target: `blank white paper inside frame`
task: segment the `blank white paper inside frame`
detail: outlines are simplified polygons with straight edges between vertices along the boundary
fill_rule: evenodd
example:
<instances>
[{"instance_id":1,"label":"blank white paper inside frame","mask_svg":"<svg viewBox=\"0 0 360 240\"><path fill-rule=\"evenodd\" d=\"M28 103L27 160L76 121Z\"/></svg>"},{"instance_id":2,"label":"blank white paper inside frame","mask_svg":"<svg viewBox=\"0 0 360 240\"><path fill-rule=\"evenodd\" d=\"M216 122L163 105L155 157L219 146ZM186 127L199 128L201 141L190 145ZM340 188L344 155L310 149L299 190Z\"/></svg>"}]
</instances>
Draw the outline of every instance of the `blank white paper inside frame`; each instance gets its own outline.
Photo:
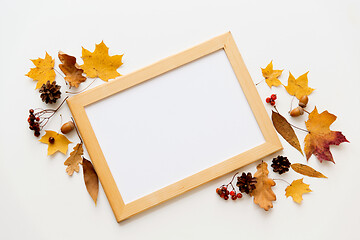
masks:
<instances>
[{"instance_id":1,"label":"blank white paper inside frame","mask_svg":"<svg viewBox=\"0 0 360 240\"><path fill-rule=\"evenodd\" d=\"M86 107L86 112L125 204L151 193L259 145L265 142L262 134L224 51L220 50L166 73Z\"/></svg>"}]
</instances>

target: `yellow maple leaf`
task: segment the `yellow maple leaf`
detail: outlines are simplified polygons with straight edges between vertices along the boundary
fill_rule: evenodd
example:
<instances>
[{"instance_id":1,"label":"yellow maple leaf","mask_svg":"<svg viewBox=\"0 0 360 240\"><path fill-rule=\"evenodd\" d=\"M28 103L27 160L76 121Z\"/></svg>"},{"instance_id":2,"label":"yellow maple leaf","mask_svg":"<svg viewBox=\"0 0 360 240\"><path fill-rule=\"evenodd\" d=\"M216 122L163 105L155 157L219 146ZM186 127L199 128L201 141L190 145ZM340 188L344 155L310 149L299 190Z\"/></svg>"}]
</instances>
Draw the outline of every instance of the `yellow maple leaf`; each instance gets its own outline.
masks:
<instances>
[{"instance_id":1,"label":"yellow maple leaf","mask_svg":"<svg viewBox=\"0 0 360 240\"><path fill-rule=\"evenodd\" d=\"M83 154L83 148L81 143L78 143L73 149L73 150L70 154L70 155L66 160L64 163L64 165L69 166L66 168L66 172L68 173L68 175L72 176L74 171L79 172L79 164L82 164L82 157L81 157Z\"/></svg>"},{"instance_id":2,"label":"yellow maple leaf","mask_svg":"<svg viewBox=\"0 0 360 240\"><path fill-rule=\"evenodd\" d=\"M46 130L46 133L39 141L43 143L48 144L48 155L51 155L58 151L59 151L66 155L68 148L68 144L71 143L65 136L54 131L50 131ZM50 137L54 138L54 142L52 143L50 143L49 139Z\"/></svg>"},{"instance_id":3,"label":"yellow maple leaf","mask_svg":"<svg viewBox=\"0 0 360 240\"><path fill-rule=\"evenodd\" d=\"M55 75L56 76L54 69L55 60L46 52L45 58L43 59L39 58L37 59L31 60L36 67L35 68L31 68L29 72L25 75L31 78L35 81L37 81L36 87L35 89L39 88L49 80L51 84L55 79Z\"/></svg>"},{"instance_id":4,"label":"yellow maple leaf","mask_svg":"<svg viewBox=\"0 0 360 240\"><path fill-rule=\"evenodd\" d=\"M272 60L267 66L265 69L261 68L263 77L264 77L266 82L270 88L273 86L277 86L282 85L282 84L278 78L282 73L283 70L273 70L273 67Z\"/></svg>"},{"instance_id":5,"label":"yellow maple leaf","mask_svg":"<svg viewBox=\"0 0 360 240\"><path fill-rule=\"evenodd\" d=\"M287 197L291 196L296 203L300 204L303 199L302 196L305 193L312 192L312 190L310 189L308 184L303 183L303 178L301 179L295 180L292 182L290 186L289 186L285 189L286 193L286 197Z\"/></svg>"},{"instance_id":6,"label":"yellow maple leaf","mask_svg":"<svg viewBox=\"0 0 360 240\"><path fill-rule=\"evenodd\" d=\"M316 107L315 107L313 111L309 114L309 118L306 122L306 127L309 132L306 136L304 142L305 142L304 151L308 160L313 153L321 163L324 160L334 162L332 155L330 151L330 145L338 145L343 142L349 142L343 134L339 131L330 131L330 125L335 121L337 117L327 111L325 111L319 114Z\"/></svg>"},{"instance_id":7,"label":"yellow maple leaf","mask_svg":"<svg viewBox=\"0 0 360 240\"><path fill-rule=\"evenodd\" d=\"M93 53L82 47L82 57L84 64L80 66L84 71L87 76L91 78L99 77L101 79L105 81L121 76L116 70L123 64L122 59L123 55L119 55L109 56L108 52L109 48L105 45L103 41L99 44L96 44L95 49Z\"/></svg>"},{"instance_id":8,"label":"yellow maple leaf","mask_svg":"<svg viewBox=\"0 0 360 240\"><path fill-rule=\"evenodd\" d=\"M300 76L296 79L295 78L291 73L289 71L288 86L285 86L286 89L289 94L295 96L300 100L301 97L306 95L307 96L311 94L311 93L315 90L309 87L308 86L308 78L307 76L308 72Z\"/></svg>"},{"instance_id":9,"label":"yellow maple leaf","mask_svg":"<svg viewBox=\"0 0 360 240\"><path fill-rule=\"evenodd\" d=\"M251 196L255 197L254 198L254 203L259 205L262 208L267 211L271 208L273 207L272 201L276 201L276 196L272 190L271 187L275 186L276 185L274 181L272 179L268 178L269 170L268 172L267 166L268 166L266 162L261 162L257 167L257 171L254 175L257 181L255 185L257 187L251 192Z\"/></svg>"}]
</instances>

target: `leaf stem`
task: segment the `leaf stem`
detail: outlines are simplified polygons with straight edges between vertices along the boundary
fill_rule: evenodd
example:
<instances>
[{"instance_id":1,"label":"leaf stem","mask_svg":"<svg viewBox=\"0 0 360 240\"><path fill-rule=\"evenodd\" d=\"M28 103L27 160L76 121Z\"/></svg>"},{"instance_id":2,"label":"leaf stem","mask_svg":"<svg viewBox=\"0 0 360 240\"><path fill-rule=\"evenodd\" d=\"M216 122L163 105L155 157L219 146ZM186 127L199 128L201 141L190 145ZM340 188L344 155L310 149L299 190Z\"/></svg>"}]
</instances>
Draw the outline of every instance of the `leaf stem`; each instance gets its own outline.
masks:
<instances>
[{"instance_id":1,"label":"leaf stem","mask_svg":"<svg viewBox=\"0 0 360 240\"><path fill-rule=\"evenodd\" d=\"M79 133L78 129L74 120L72 116L71 119L74 124L75 129L79 138L81 142L82 145L83 141Z\"/></svg>"},{"instance_id":2,"label":"leaf stem","mask_svg":"<svg viewBox=\"0 0 360 240\"><path fill-rule=\"evenodd\" d=\"M259 82L255 84L256 86L263 82L265 79L264 79Z\"/></svg>"},{"instance_id":3,"label":"leaf stem","mask_svg":"<svg viewBox=\"0 0 360 240\"><path fill-rule=\"evenodd\" d=\"M282 181L286 183L290 186L291 184L285 180L283 179L272 179L276 181L278 180Z\"/></svg>"},{"instance_id":4,"label":"leaf stem","mask_svg":"<svg viewBox=\"0 0 360 240\"><path fill-rule=\"evenodd\" d=\"M76 94L80 93L84 91L89 87L95 82L96 78L89 84L89 85L80 91L74 92L65 91L67 92L65 93L72 94Z\"/></svg>"}]
</instances>

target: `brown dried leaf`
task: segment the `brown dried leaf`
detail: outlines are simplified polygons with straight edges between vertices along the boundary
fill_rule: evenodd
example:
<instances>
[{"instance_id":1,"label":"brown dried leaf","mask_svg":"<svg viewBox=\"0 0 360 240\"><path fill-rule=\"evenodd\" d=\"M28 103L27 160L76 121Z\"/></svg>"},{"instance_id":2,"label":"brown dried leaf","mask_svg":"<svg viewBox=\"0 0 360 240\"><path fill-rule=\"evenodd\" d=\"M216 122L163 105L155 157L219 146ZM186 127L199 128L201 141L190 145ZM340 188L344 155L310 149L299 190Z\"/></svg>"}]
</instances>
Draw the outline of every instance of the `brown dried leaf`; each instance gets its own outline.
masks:
<instances>
[{"instance_id":1,"label":"brown dried leaf","mask_svg":"<svg viewBox=\"0 0 360 240\"><path fill-rule=\"evenodd\" d=\"M303 175L311 177L322 178L327 178L326 176L310 167L306 165L298 163L294 163L296 164L291 164L291 168L296 172Z\"/></svg>"},{"instance_id":2,"label":"brown dried leaf","mask_svg":"<svg viewBox=\"0 0 360 240\"><path fill-rule=\"evenodd\" d=\"M91 162L84 158L83 159L83 169L84 181L88 192L92 198L96 205L98 193L99 187L99 183L97 174Z\"/></svg>"},{"instance_id":3,"label":"brown dried leaf","mask_svg":"<svg viewBox=\"0 0 360 240\"><path fill-rule=\"evenodd\" d=\"M289 123L283 116L276 112L272 111L272 121L275 128L280 135L292 146L296 149L303 155L303 153L298 139L293 129Z\"/></svg>"},{"instance_id":4,"label":"brown dried leaf","mask_svg":"<svg viewBox=\"0 0 360 240\"><path fill-rule=\"evenodd\" d=\"M255 184L256 188L251 192L251 196L254 196L254 203L258 204L260 207L267 211L271 208L273 207L272 201L276 201L276 196L272 190L271 187L276 185L274 181L272 179L268 178L268 174L269 172L267 168L267 166L268 166L266 162L261 162L257 167L257 171L254 175L255 178L256 176L257 183Z\"/></svg>"},{"instance_id":5,"label":"brown dried leaf","mask_svg":"<svg viewBox=\"0 0 360 240\"><path fill-rule=\"evenodd\" d=\"M77 87L88 78L82 75L83 71L76 62L76 58L72 56L66 54L60 51L58 54L58 56L62 64L59 64L59 67L66 76L65 75L65 80L69 82L70 86L75 87Z\"/></svg>"},{"instance_id":6,"label":"brown dried leaf","mask_svg":"<svg viewBox=\"0 0 360 240\"><path fill-rule=\"evenodd\" d=\"M83 148L81 143L78 143L73 149L73 150L70 154L69 158L64 162L64 165L67 165L66 171L70 177L71 176L72 176L74 171L79 172L79 164L82 164L82 157L81 157L83 154Z\"/></svg>"}]
</instances>

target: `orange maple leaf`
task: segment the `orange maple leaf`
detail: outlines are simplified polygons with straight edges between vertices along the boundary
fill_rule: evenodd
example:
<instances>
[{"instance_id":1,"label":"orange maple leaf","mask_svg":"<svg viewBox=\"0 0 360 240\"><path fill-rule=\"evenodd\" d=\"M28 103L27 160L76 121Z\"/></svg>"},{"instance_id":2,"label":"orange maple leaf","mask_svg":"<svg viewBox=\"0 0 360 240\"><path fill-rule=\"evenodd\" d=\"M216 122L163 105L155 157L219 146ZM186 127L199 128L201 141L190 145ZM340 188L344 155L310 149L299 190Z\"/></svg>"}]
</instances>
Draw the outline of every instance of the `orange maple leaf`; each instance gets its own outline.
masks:
<instances>
[{"instance_id":1,"label":"orange maple leaf","mask_svg":"<svg viewBox=\"0 0 360 240\"><path fill-rule=\"evenodd\" d=\"M343 142L349 142L341 132L337 131L330 131L330 125L335 121L337 117L327 111L325 111L319 114L316 108L309 114L309 118L306 122L306 127L309 132L305 138L305 144L304 151L308 160L313 153L321 163L323 160L328 161L335 163L331 154L329 146L332 145L338 145Z\"/></svg>"}]
</instances>

